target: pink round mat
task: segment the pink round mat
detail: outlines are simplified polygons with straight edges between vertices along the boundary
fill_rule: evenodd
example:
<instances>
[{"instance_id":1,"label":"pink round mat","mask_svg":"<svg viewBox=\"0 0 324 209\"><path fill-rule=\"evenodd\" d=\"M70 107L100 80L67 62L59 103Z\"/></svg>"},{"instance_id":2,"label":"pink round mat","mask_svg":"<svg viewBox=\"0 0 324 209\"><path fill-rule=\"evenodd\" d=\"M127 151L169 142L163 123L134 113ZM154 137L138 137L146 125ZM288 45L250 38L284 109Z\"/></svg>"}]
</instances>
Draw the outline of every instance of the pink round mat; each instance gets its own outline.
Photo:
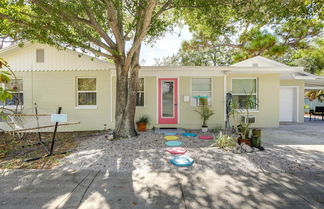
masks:
<instances>
[{"instance_id":1,"label":"pink round mat","mask_svg":"<svg viewBox=\"0 0 324 209\"><path fill-rule=\"evenodd\" d=\"M187 150L183 148L179 147L174 147L172 148L167 148L167 151L172 154L182 154L186 153Z\"/></svg>"},{"instance_id":2,"label":"pink round mat","mask_svg":"<svg viewBox=\"0 0 324 209\"><path fill-rule=\"evenodd\" d=\"M213 136L203 135L199 136L199 139L208 140L212 140L213 138Z\"/></svg>"}]
</instances>

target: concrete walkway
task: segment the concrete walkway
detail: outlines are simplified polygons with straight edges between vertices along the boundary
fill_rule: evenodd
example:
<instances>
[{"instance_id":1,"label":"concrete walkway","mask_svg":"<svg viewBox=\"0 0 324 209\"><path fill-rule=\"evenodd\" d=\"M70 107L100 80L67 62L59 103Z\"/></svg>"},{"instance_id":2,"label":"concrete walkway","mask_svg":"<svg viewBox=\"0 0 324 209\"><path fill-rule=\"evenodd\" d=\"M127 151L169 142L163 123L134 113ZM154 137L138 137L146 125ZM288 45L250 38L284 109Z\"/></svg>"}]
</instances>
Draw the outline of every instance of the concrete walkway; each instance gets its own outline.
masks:
<instances>
[{"instance_id":1,"label":"concrete walkway","mask_svg":"<svg viewBox=\"0 0 324 209\"><path fill-rule=\"evenodd\" d=\"M311 121L306 120L305 123L289 123L281 124L279 128L267 128L262 131L262 141L272 145L324 145L324 121L319 120Z\"/></svg>"},{"instance_id":2,"label":"concrete walkway","mask_svg":"<svg viewBox=\"0 0 324 209\"><path fill-rule=\"evenodd\" d=\"M324 208L324 177L319 175L303 179L278 173L237 173L232 170L217 171L208 169L199 171L195 170L188 170L184 168L161 172L108 173L109 172L83 170L79 171L45 170L19 170L1 171L0 186L1 190L0 203L0 208L11 209L16 209L20 208L27 209L43 208L48 209L65 208L100 209L116 208L117 209L136 208L140 209L177 208L192 209L227 208L292 208L296 209L315 208Z\"/></svg>"}]
</instances>

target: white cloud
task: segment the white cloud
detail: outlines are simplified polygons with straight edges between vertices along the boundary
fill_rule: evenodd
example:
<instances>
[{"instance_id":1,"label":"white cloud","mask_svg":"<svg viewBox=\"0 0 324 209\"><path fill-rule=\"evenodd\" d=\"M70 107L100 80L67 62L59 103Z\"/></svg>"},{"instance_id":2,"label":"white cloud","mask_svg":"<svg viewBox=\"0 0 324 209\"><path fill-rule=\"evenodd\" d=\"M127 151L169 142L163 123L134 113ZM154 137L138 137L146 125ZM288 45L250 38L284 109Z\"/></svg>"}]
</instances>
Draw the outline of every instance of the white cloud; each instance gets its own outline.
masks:
<instances>
[{"instance_id":1,"label":"white cloud","mask_svg":"<svg viewBox=\"0 0 324 209\"><path fill-rule=\"evenodd\" d=\"M166 33L164 38L163 38L155 43L153 47L150 46L145 44L142 47L141 55L140 60L145 60L145 61L144 65L148 66L149 65L155 65L154 58L161 58L166 56L170 56L176 53L177 53L181 46L182 41L191 39L192 35L189 31L188 26L184 26L183 28L176 28L174 33Z\"/></svg>"}]
</instances>

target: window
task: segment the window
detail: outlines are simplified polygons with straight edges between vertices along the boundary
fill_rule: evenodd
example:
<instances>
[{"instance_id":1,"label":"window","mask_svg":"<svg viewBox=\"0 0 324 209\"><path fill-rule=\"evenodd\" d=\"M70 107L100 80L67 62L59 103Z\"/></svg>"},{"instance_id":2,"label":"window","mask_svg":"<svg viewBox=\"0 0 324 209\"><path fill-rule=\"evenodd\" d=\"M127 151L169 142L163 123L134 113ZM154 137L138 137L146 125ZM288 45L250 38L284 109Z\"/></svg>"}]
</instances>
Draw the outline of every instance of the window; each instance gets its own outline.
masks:
<instances>
[{"instance_id":1,"label":"window","mask_svg":"<svg viewBox=\"0 0 324 209\"><path fill-rule=\"evenodd\" d=\"M238 109L246 109L248 106L248 109L252 110L256 110L257 108L257 79L232 79L232 86L233 104L237 106Z\"/></svg>"},{"instance_id":2,"label":"window","mask_svg":"<svg viewBox=\"0 0 324 209\"><path fill-rule=\"evenodd\" d=\"M255 123L256 121L256 117L254 116L247 116L249 117L245 116L241 116L241 122L244 123Z\"/></svg>"},{"instance_id":3,"label":"window","mask_svg":"<svg viewBox=\"0 0 324 209\"><path fill-rule=\"evenodd\" d=\"M144 106L144 78L139 78L138 87L136 99L136 106Z\"/></svg>"},{"instance_id":4,"label":"window","mask_svg":"<svg viewBox=\"0 0 324 209\"><path fill-rule=\"evenodd\" d=\"M96 81L96 78L77 78L77 105L80 106L95 106L97 103Z\"/></svg>"},{"instance_id":5,"label":"window","mask_svg":"<svg viewBox=\"0 0 324 209\"><path fill-rule=\"evenodd\" d=\"M36 63L44 63L44 49L36 49Z\"/></svg>"},{"instance_id":6,"label":"window","mask_svg":"<svg viewBox=\"0 0 324 209\"><path fill-rule=\"evenodd\" d=\"M5 106L10 106L23 105L23 80L21 79L13 79L7 84L2 84L1 88L2 87L4 89L10 90L12 95L12 99L6 99L6 101L4 103ZM0 105L4 105L3 104L0 100Z\"/></svg>"},{"instance_id":7,"label":"window","mask_svg":"<svg viewBox=\"0 0 324 209\"><path fill-rule=\"evenodd\" d=\"M206 98L208 102L208 105L211 105L212 97L212 91L211 82L211 78L193 78L192 81L192 104L193 106L197 106L201 105L200 102L200 98Z\"/></svg>"}]
</instances>

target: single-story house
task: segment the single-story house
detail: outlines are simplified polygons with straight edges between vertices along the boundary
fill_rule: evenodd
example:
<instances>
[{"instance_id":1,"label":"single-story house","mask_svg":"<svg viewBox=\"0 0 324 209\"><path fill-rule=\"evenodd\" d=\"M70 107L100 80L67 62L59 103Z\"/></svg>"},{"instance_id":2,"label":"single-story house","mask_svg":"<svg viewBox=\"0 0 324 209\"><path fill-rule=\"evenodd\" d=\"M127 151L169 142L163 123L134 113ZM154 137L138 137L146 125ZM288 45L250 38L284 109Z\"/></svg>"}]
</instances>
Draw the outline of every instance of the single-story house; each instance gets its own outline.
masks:
<instances>
[{"instance_id":1,"label":"single-story house","mask_svg":"<svg viewBox=\"0 0 324 209\"><path fill-rule=\"evenodd\" d=\"M178 127L196 129L200 128L201 122L199 116L195 111L199 102L198 96L207 96L210 107L215 113L208 122L209 127L224 126L226 115L226 92L232 92L233 100L240 103L249 91L259 101L259 105L250 110L254 127L277 127L281 121L294 122L304 122L304 80L302 67L291 67L263 57L259 56L226 67L198 66L143 66L140 71L140 87L137 94L137 101L136 118L146 114L150 119L150 126L161 127ZM0 50L0 56L7 61L17 76L16 82L21 88L16 94L20 97L23 103L23 109L25 113L33 113L35 101L42 113L54 113L60 105L63 109L63 113L67 113L70 120L79 121L80 125L67 127L60 130L101 130L105 128L113 128L115 120L116 90L116 74L114 64L90 56L84 55L72 50L58 50L54 47L35 43L26 43L23 48L15 45ZM6 106L10 108L12 101L7 101Z\"/></svg>"}]
</instances>

